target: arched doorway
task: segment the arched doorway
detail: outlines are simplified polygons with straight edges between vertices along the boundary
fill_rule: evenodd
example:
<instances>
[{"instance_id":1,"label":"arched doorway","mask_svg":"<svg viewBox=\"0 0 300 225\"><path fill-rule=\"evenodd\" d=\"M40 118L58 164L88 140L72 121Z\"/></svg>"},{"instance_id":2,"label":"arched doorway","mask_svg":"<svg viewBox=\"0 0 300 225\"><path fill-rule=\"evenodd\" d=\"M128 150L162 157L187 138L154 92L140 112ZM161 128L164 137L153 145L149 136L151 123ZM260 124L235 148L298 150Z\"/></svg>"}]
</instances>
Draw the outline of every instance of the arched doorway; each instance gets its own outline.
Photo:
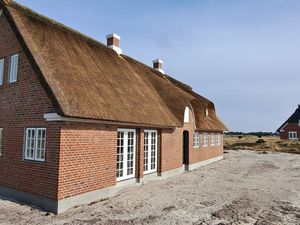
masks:
<instances>
[{"instance_id":1,"label":"arched doorway","mask_svg":"<svg viewBox=\"0 0 300 225\"><path fill-rule=\"evenodd\" d=\"M185 130L183 133L183 163L184 165L188 165L189 163L189 132Z\"/></svg>"}]
</instances>

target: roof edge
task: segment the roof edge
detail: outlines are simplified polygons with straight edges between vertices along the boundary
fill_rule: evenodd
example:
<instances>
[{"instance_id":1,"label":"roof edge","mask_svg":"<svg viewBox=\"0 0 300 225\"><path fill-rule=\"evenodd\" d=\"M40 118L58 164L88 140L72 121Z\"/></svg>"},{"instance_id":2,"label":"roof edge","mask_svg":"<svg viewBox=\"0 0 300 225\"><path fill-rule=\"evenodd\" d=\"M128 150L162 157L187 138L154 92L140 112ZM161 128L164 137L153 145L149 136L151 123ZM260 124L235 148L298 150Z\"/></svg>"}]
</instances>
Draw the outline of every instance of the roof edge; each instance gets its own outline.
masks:
<instances>
[{"instance_id":1,"label":"roof edge","mask_svg":"<svg viewBox=\"0 0 300 225\"><path fill-rule=\"evenodd\" d=\"M18 40L22 50L27 58L31 66L41 85L46 92L51 102L58 113L63 114L64 114L59 103L54 94L51 88L48 84L43 75L42 72L34 58L33 55L30 50L22 36L14 20L14 19L6 5L11 3L16 4L16 3L11 0L0 0L0 6L2 6L3 14L2 16L5 16L11 28L17 39Z\"/></svg>"}]
</instances>

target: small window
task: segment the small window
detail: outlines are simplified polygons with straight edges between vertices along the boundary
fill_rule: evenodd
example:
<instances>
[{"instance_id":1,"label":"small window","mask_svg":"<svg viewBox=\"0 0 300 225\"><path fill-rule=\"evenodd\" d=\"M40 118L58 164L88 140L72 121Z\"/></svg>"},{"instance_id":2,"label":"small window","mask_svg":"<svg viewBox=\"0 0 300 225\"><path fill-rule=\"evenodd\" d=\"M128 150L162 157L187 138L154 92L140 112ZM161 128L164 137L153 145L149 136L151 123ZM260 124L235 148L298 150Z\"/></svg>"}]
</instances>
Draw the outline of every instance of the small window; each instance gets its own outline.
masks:
<instances>
[{"instance_id":1,"label":"small window","mask_svg":"<svg viewBox=\"0 0 300 225\"><path fill-rule=\"evenodd\" d=\"M17 81L18 65L19 54L14 54L16 55L12 55L10 59L9 76L9 83L12 83Z\"/></svg>"},{"instance_id":2,"label":"small window","mask_svg":"<svg viewBox=\"0 0 300 225\"><path fill-rule=\"evenodd\" d=\"M218 133L217 138L217 145L220 146L222 142L222 134L220 133Z\"/></svg>"},{"instance_id":3,"label":"small window","mask_svg":"<svg viewBox=\"0 0 300 225\"><path fill-rule=\"evenodd\" d=\"M200 146L200 141L199 138L200 140L199 135L200 137L199 133L200 132L195 131L193 135L193 147L196 148Z\"/></svg>"},{"instance_id":4,"label":"small window","mask_svg":"<svg viewBox=\"0 0 300 225\"><path fill-rule=\"evenodd\" d=\"M207 107L205 112L206 118L209 114L208 108Z\"/></svg>"},{"instance_id":5,"label":"small window","mask_svg":"<svg viewBox=\"0 0 300 225\"><path fill-rule=\"evenodd\" d=\"M290 140L296 140L297 138L297 132L295 131L290 131L288 134Z\"/></svg>"},{"instance_id":6,"label":"small window","mask_svg":"<svg viewBox=\"0 0 300 225\"><path fill-rule=\"evenodd\" d=\"M3 128L0 128L0 157L2 157L3 143Z\"/></svg>"},{"instance_id":7,"label":"small window","mask_svg":"<svg viewBox=\"0 0 300 225\"><path fill-rule=\"evenodd\" d=\"M41 161L45 161L45 157L46 137L46 128L27 128L25 132L25 157L23 157L27 160Z\"/></svg>"},{"instance_id":8,"label":"small window","mask_svg":"<svg viewBox=\"0 0 300 225\"><path fill-rule=\"evenodd\" d=\"M211 142L211 146L215 146L215 134L213 133L211 133L211 137L210 142Z\"/></svg>"},{"instance_id":9,"label":"small window","mask_svg":"<svg viewBox=\"0 0 300 225\"><path fill-rule=\"evenodd\" d=\"M0 62L0 85L4 84L3 83L4 68L4 59L1 59Z\"/></svg>"},{"instance_id":10,"label":"small window","mask_svg":"<svg viewBox=\"0 0 300 225\"><path fill-rule=\"evenodd\" d=\"M189 107L186 107L184 113L184 123L189 123L189 114L190 110Z\"/></svg>"},{"instance_id":11,"label":"small window","mask_svg":"<svg viewBox=\"0 0 300 225\"><path fill-rule=\"evenodd\" d=\"M208 146L208 135L209 134L205 133L203 135L203 146L206 147Z\"/></svg>"}]
</instances>

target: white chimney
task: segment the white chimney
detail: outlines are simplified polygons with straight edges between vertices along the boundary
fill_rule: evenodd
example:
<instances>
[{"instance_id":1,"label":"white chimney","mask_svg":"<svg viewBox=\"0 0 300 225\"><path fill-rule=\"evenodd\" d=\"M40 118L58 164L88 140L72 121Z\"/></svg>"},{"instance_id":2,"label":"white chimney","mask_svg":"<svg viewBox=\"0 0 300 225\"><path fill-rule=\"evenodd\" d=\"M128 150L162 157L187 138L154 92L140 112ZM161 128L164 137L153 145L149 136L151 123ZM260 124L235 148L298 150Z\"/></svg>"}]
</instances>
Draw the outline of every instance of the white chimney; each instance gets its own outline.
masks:
<instances>
[{"instance_id":1,"label":"white chimney","mask_svg":"<svg viewBox=\"0 0 300 225\"><path fill-rule=\"evenodd\" d=\"M164 70L162 69L163 67L163 61L159 59L154 60L152 61L153 63L153 68L157 70L163 74L164 74Z\"/></svg>"},{"instance_id":2,"label":"white chimney","mask_svg":"<svg viewBox=\"0 0 300 225\"><path fill-rule=\"evenodd\" d=\"M106 36L107 40L107 46L111 48L119 54L122 54L122 51L120 47L120 41L121 37L114 33L113 33L111 34L110 34Z\"/></svg>"}]
</instances>

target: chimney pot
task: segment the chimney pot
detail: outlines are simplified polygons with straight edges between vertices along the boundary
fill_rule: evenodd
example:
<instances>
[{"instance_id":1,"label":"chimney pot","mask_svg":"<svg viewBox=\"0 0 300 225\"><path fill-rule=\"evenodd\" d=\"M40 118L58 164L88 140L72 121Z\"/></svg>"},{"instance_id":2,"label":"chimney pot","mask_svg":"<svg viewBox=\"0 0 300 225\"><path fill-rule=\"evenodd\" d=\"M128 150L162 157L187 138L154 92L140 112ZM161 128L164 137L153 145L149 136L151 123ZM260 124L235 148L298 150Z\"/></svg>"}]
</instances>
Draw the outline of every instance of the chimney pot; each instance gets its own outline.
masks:
<instances>
[{"instance_id":1,"label":"chimney pot","mask_svg":"<svg viewBox=\"0 0 300 225\"><path fill-rule=\"evenodd\" d=\"M110 34L106 36L107 40L107 46L111 48L119 54L122 54L122 51L120 47L120 38L121 40L120 36L114 33Z\"/></svg>"},{"instance_id":2,"label":"chimney pot","mask_svg":"<svg viewBox=\"0 0 300 225\"><path fill-rule=\"evenodd\" d=\"M157 59L152 61L153 63L153 68L157 70L163 74L164 74L163 67L163 61L161 59Z\"/></svg>"}]
</instances>

